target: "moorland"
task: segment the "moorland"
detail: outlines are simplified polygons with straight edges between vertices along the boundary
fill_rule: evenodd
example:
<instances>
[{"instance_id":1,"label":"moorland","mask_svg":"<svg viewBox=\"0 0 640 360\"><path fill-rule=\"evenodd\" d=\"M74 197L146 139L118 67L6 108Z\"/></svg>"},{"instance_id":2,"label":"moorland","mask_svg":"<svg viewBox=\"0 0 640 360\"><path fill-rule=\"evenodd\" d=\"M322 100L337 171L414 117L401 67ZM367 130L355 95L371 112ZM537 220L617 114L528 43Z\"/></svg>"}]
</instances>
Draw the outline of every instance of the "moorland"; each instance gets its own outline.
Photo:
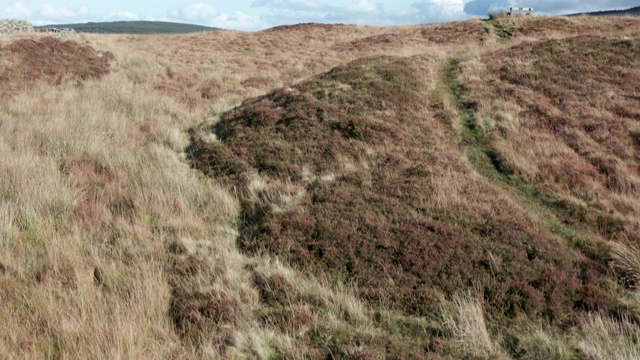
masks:
<instances>
[{"instance_id":1,"label":"moorland","mask_svg":"<svg viewBox=\"0 0 640 360\"><path fill-rule=\"evenodd\" d=\"M257 32L215 31L180 35L84 34L72 41L36 34L0 38L0 317L0 353L7 358L134 358L575 359L637 359L640 354L640 22L637 17L539 17L533 16L394 27L311 24L283 26Z\"/></svg>"}]
</instances>

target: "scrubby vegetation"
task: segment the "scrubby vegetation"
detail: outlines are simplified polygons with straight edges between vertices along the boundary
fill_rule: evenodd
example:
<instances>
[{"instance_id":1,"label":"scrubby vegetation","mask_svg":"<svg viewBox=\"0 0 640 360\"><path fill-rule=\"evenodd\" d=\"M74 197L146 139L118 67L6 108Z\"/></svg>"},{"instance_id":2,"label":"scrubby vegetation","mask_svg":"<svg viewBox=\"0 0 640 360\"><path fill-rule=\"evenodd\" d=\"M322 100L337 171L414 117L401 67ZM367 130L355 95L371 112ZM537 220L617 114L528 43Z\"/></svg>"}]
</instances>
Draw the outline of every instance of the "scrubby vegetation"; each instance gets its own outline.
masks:
<instances>
[{"instance_id":1,"label":"scrubby vegetation","mask_svg":"<svg viewBox=\"0 0 640 360\"><path fill-rule=\"evenodd\" d=\"M310 24L282 27L254 33L218 32L184 35L82 35L81 42L62 42L42 35L0 39L0 155L0 317L7 330L0 333L0 352L8 357L161 358L636 359L640 345L640 97L640 21L633 18L498 18L440 25L387 28Z\"/></svg>"}]
</instances>

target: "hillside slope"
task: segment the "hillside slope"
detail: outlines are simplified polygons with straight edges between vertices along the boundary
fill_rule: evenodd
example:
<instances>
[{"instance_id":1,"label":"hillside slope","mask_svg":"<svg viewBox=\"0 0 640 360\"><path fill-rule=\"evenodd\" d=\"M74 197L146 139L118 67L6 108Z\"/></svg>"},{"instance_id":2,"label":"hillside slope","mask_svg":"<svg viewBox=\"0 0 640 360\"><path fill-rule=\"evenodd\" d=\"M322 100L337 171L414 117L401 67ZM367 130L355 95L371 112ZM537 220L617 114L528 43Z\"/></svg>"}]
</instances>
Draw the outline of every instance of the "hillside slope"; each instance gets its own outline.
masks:
<instances>
[{"instance_id":1,"label":"hillside slope","mask_svg":"<svg viewBox=\"0 0 640 360\"><path fill-rule=\"evenodd\" d=\"M579 295L583 286L592 286L603 302L609 296L604 290L567 275L576 273L581 258L550 234L540 231L539 225L506 196L479 177L466 164L451 129L436 119L427 91L431 79L421 77L430 64L413 58L376 58L357 61L285 91L270 94L223 116L213 131L224 145L192 149L198 168L247 192L240 225L240 246L250 252L268 251L304 270L330 272L343 282L356 281L363 297L372 303L385 304L411 314L423 316L433 313L438 307L438 294L451 296L466 285L476 283L485 293L486 300L514 316L520 311L534 316L538 311L553 319L562 319L577 302L589 302ZM500 258L504 273L497 274L491 264L491 257Z\"/></svg>"},{"instance_id":2,"label":"hillside slope","mask_svg":"<svg viewBox=\"0 0 640 360\"><path fill-rule=\"evenodd\" d=\"M523 17L389 28L312 24L281 27L254 33L218 32L178 35L82 35L82 44L39 35L0 39L0 200L0 318L8 331L0 332L0 352L8 358L111 358L598 359L637 359L640 337L640 20L630 17Z\"/></svg>"},{"instance_id":3,"label":"hillside slope","mask_svg":"<svg viewBox=\"0 0 640 360\"><path fill-rule=\"evenodd\" d=\"M625 291L608 269L612 238L624 246L637 246L640 229L637 127L638 106L636 102L639 41L599 37L580 37L514 45L470 59L454 56L436 61L431 57L373 57L340 66L320 76L247 102L222 117L212 130L220 143L195 142L190 150L195 167L239 191L243 212L239 217L240 247L252 254L270 253L306 272L327 273L339 282L356 282L361 297L368 303L427 318L437 312L442 297L451 298L467 286L480 291L492 326L502 329L513 328L515 338L522 322L561 328L588 314L604 312L623 317ZM520 21L516 31L531 33L545 28L547 20ZM448 89L456 110L441 109L448 99L431 91ZM435 68L441 72L441 78L424 76ZM506 349L515 355L528 349ZM511 24L493 25L501 31ZM557 82L566 76L574 81Z\"/></svg>"}]
</instances>

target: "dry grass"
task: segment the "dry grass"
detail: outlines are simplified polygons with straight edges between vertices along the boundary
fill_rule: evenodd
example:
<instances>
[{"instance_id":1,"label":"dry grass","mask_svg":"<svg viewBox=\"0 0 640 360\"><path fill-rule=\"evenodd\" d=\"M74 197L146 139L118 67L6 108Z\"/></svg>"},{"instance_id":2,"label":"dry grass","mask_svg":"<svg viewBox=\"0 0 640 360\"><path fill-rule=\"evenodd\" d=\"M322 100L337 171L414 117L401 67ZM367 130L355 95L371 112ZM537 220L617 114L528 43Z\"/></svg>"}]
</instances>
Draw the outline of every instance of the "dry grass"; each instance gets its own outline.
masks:
<instances>
[{"instance_id":1,"label":"dry grass","mask_svg":"<svg viewBox=\"0 0 640 360\"><path fill-rule=\"evenodd\" d=\"M2 252L3 274L2 318L6 328L15 330L1 334L3 353L11 357L69 357L75 353L94 358L109 357L169 357L191 351L181 346L167 316L167 307L173 294L166 269L166 248L173 239L189 235L213 237L209 223L234 217L234 201L214 184L199 178L180 158L179 151L187 144L183 129L189 124L184 107L172 99L151 93L142 86L132 83L122 68L131 66L121 62L112 74L99 81L87 81L81 89L66 81L54 86L38 82L5 101L2 110L2 155L0 176L3 204ZM71 47L66 55L73 56L75 51Z\"/></svg>"},{"instance_id":2,"label":"dry grass","mask_svg":"<svg viewBox=\"0 0 640 360\"><path fill-rule=\"evenodd\" d=\"M505 166L529 183L565 202L566 221L585 223L594 231L610 236L635 236L639 227L640 211L637 148L634 144L637 127L634 94L638 92L635 70L638 51L637 39L620 39L617 35L610 38L580 36L564 40L552 40L516 45L474 62L467 63L469 80L474 88L474 98L478 98L479 118L489 119L485 126L485 131L492 134L492 145ZM487 81L495 82L491 90L485 85ZM603 57L596 61L592 58L597 53ZM592 211L584 212L585 207L589 207Z\"/></svg>"},{"instance_id":3,"label":"dry grass","mask_svg":"<svg viewBox=\"0 0 640 360\"><path fill-rule=\"evenodd\" d=\"M576 350L597 360L636 355L637 325L587 314L598 309L619 316L632 315L638 300L607 271L608 259L627 282L635 281L634 252L640 211L638 170L636 59L614 51L618 40L637 48L638 21L630 20L576 19L496 19L497 26L479 21L393 28L302 25L255 33L221 32L174 36L84 35L79 43L54 41L44 36L0 39L0 299L0 352L7 358L429 358L471 356L485 358L570 357ZM514 176L564 200L567 226L560 228L604 240L625 239L628 249L613 245L613 255L588 256L547 225L554 211L528 204L476 166L472 139L460 117L476 109L480 127ZM584 49L598 45L619 66L603 72L585 58L575 62L605 90L585 93L592 105L573 110L554 101L556 72L538 79L533 58L546 60L542 47L551 45L569 57L568 47ZM469 86L464 100L449 97L450 84L442 77L450 57L461 58L459 80ZM582 105L579 84L568 82L559 97ZM549 118L566 119L561 136L543 122ZM484 301L459 296L472 287L483 287ZM506 346L505 328L521 337L520 345ZM539 109L518 100L546 94ZM288 131L271 132L280 119L289 118ZM252 243L247 228L267 241ZM248 214L265 223L243 222ZM207 176L191 167L195 158ZM325 235L315 237L308 230L323 230ZM263 132L251 132L251 126L263 126ZM524 78L526 83L512 84L514 78ZM279 235L264 237L263 229ZM242 111L255 109L251 118Z\"/></svg>"},{"instance_id":4,"label":"dry grass","mask_svg":"<svg viewBox=\"0 0 640 360\"><path fill-rule=\"evenodd\" d=\"M636 289L640 283L640 248L636 245L630 245L628 246L622 243L614 242L610 243L611 249L611 267L618 272L627 284Z\"/></svg>"},{"instance_id":5,"label":"dry grass","mask_svg":"<svg viewBox=\"0 0 640 360\"><path fill-rule=\"evenodd\" d=\"M312 319L326 309L331 309L320 323L332 328L344 328L344 313L352 320L365 316L356 299L348 300L347 289L330 290L320 283L297 280L295 286L306 286L300 296L314 299L312 314L303 305L293 306L289 325L269 327L256 312L262 300L249 265L256 261L236 251L234 233L228 229L237 212L234 199L212 181L200 177L185 164L183 152L189 141L186 130L240 102L245 96L254 95L326 66L344 61L335 52L320 60L313 51L300 61L291 56L309 44L277 32L264 46L260 34L222 33L199 36L163 37L94 36L86 38L97 48L114 52L111 74L98 81L90 80L78 88L73 77L56 77L56 66L65 67L65 63L27 50L14 58L3 57L5 74L13 74L21 56L32 61L42 60L54 80L49 84L38 80L2 77L13 91L5 98L0 117L2 157L1 167L2 211L0 274L2 281L2 318L5 326L16 330L2 335L0 346L7 357L66 357L81 355L88 358L119 357L152 358L235 355L269 358L286 352L298 358L308 352L304 336L298 346L289 332L299 330L300 315ZM228 51L240 41L262 55L247 62L245 54ZM70 58L82 52L66 43L59 53ZM6 40L6 50L15 52L22 40ZM290 49L281 52L283 39L291 41ZM280 73L285 68L299 68L297 73ZM166 53L155 54L161 43ZM315 328L315 319L307 330Z\"/></svg>"},{"instance_id":6,"label":"dry grass","mask_svg":"<svg viewBox=\"0 0 640 360\"><path fill-rule=\"evenodd\" d=\"M640 333L637 324L633 324L625 319L621 321L616 321L600 315L591 315L586 317L582 321L582 326L585 333L584 338L580 341L579 346L583 358L591 360L628 360L640 358Z\"/></svg>"},{"instance_id":7,"label":"dry grass","mask_svg":"<svg viewBox=\"0 0 640 360\"><path fill-rule=\"evenodd\" d=\"M479 301L468 295L464 296L455 296L449 309L443 308L443 321L452 333L453 336L467 354L471 354L479 358L490 358L494 359L507 358L504 354L501 353L491 339L485 323L483 307Z\"/></svg>"}]
</instances>

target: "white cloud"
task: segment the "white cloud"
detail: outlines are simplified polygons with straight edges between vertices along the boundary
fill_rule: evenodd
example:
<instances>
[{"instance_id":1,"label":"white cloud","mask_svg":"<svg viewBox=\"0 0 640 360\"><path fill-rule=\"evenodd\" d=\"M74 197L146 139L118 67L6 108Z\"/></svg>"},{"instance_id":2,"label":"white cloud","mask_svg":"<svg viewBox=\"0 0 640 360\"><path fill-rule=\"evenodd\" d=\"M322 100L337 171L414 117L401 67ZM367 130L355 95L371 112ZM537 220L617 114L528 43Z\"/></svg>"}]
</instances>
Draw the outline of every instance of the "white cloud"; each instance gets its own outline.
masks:
<instances>
[{"instance_id":1,"label":"white cloud","mask_svg":"<svg viewBox=\"0 0 640 360\"><path fill-rule=\"evenodd\" d=\"M209 20L213 18L219 14L215 7L211 5L204 3L194 3L182 7L182 8L169 12L170 17L177 19L191 21L205 20Z\"/></svg>"},{"instance_id":2,"label":"white cloud","mask_svg":"<svg viewBox=\"0 0 640 360\"><path fill-rule=\"evenodd\" d=\"M103 18L106 20L110 20L133 21L138 20L141 18L138 14L130 12L124 11L120 12L114 12L110 13Z\"/></svg>"},{"instance_id":3,"label":"white cloud","mask_svg":"<svg viewBox=\"0 0 640 360\"><path fill-rule=\"evenodd\" d=\"M252 3L252 7L262 7L269 11L262 17L268 22L276 25L305 22L318 22L335 23L342 22L360 24L375 24L390 23L389 16L385 11L382 4L368 0L353 0L348 4L341 6L336 6L313 0L257 0Z\"/></svg>"},{"instance_id":4,"label":"white cloud","mask_svg":"<svg viewBox=\"0 0 640 360\"><path fill-rule=\"evenodd\" d=\"M362 13L380 15L384 13L383 5L379 3L372 3L367 0L359 0L359 1L348 6L346 9L349 13L357 13L364 14Z\"/></svg>"},{"instance_id":5,"label":"white cloud","mask_svg":"<svg viewBox=\"0 0 640 360\"><path fill-rule=\"evenodd\" d=\"M168 12L166 16L159 17L147 16L145 20L152 21L184 22L232 30L256 30L270 26L259 17L250 15L240 11L230 14L219 11L214 7L205 3L200 2L186 5L180 8Z\"/></svg>"},{"instance_id":6,"label":"white cloud","mask_svg":"<svg viewBox=\"0 0 640 360\"><path fill-rule=\"evenodd\" d=\"M462 19L466 17L464 11L465 1L461 0L423 0L412 4L412 7L419 11L419 17L424 21L434 21L432 22L450 21L458 19Z\"/></svg>"},{"instance_id":7,"label":"white cloud","mask_svg":"<svg viewBox=\"0 0 640 360\"><path fill-rule=\"evenodd\" d=\"M22 1L16 1L4 6L0 7L0 18L13 18L26 19L31 17L34 13L32 9Z\"/></svg>"},{"instance_id":8,"label":"white cloud","mask_svg":"<svg viewBox=\"0 0 640 360\"><path fill-rule=\"evenodd\" d=\"M73 18L79 16L88 14L88 8L83 7L73 10L65 6L57 7L47 3L41 6L39 13L42 16L55 19Z\"/></svg>"},{"instance_id":9,"label":"white cloud","mask_svg":"<svg viewBox=\"0 0 640 360\"><path fill-rule=\"evenodd\" d=\"M266 25L259 17L247 15L246 13L241 12L237 12L232 15L222 13L215 17L208 25L215 27L227 29L242 30L255 30L266 27Z\"/></svg>"},{"instance_id":10,"label":"white cloud","mask_svg":"<svg viewBox=\"0 0 640 360\"><path fill-rule=\"evenodd\" d=\"M286 0L257 0L252 3L251 7L266 7L272 9L276 9L293 11L312 12L324 12L336 9L337 7L326 4L323 4L313 0L296 1Z\"/></svg>"}]
</instances>

